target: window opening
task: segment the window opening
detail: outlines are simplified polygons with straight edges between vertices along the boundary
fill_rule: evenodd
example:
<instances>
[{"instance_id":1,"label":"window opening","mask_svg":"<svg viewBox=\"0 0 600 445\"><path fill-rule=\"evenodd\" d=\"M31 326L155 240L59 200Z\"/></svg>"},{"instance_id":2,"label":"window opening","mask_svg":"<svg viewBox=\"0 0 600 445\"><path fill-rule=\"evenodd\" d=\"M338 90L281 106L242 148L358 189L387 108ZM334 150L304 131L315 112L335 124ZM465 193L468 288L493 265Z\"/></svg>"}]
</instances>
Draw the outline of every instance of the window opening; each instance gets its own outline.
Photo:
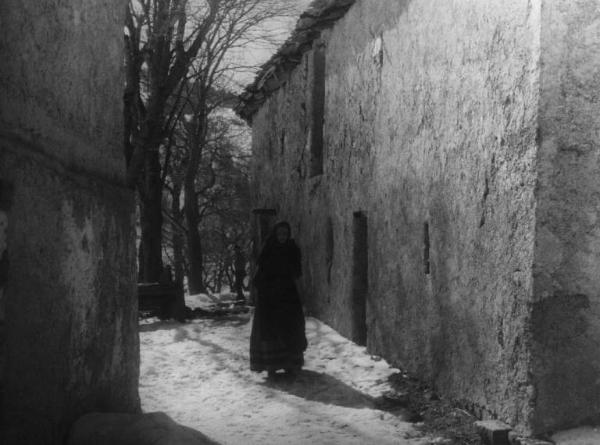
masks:
<instances>
[{"instance_id":1,"label":"window opening","mask_svg":"<svg viewBox=\"0 0 600 445\"><path fill-rule=\"evenodd\" d=\"M327 280L328 284L331 283L331 272L333 263L334 255L334 232L332 219L328 217L327 221L326 234L326 254L327 276Z\"/></svg>"},{"instance_id":2,"label":"window opening","mask_svg":"<svg viewBox=\"0 0 600 445\"><path fill-rule=\"evenodd\" d=\"M431 270L430 261L430 232L429 223L425 221L424 226L424 271L426 275L429 275Z\"/></svg>"},{"instance_id":3,"label":"window opening","mask_svg":"<svg viewBox=\"0 0 600 445\"><path fill-rule=\"evenodd\" d=\"M353 240L352 263L352 340L360 345L366 345L367 339L367 314L368 284L368 223L366 213L358 211L354 213L353 222Z\"/></svg>"},{"instance_id":4,"label":"window opening","mask_svg":"<svg viewBox=\"0 0 600 445\"><path fill-rule=\"evenodd\" d=\"M309 135L310 157L310 177L323 174L323 133L325 98L325 84L326 64L325 47L323 43L316 42L312 52L312 74L310 78L311 93L310 98L310 114Z\"/></svg>"},{"instance_id":5,"label":"window opening","mask_svg":"<svg viewBox=\"0 0 600 445\"><path fill-rule=\"evenodd\" d=\"M286 133L285 129L281 131L280 140L280 154L283 155L284 155L286 146Z\"/></svg>"}]
</instances>

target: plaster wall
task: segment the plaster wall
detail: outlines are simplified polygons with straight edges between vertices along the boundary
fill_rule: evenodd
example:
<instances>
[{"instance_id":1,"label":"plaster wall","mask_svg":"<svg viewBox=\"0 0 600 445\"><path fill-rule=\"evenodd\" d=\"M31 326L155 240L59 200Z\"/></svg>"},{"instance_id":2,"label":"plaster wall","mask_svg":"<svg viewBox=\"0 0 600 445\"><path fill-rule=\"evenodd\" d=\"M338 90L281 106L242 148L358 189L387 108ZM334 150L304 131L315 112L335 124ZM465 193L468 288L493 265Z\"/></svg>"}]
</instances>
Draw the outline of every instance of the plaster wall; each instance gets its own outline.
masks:
<instances>
[{"instance_id":1,"label":"plaster wall","mask_svg":"<svg viewBox=\"0 0 600 445\"><path fill-rule=\"evenodd\" d=\"M367 219L368 294L367 299L367 348L433 384L445 395L462 400L485 417L499 418L524 431L531 431L535 389L529 371L531 350L528 326L533 289L532 270L534 252L536 163L540 93L540 57L541 1L441 1L361 0L332 29L321 36L326 48L326 92L324 122L324 174L309 177L310 147L308 129L313 67L310 51L282 88L272 95L253 118L255 207L278 209L280 219L289 219L303 252L305 295L309 309L349 337L356 331L352 315L353 212L363 211ZM429 228L429 274L425 273L425 222Z\"/></svg>"},{"instance_id":2,"label":"plaster wall","mask_svg":"<svg viewBox=\"0 0 600 445\"><path fill-rule=\"evenodd\" d=\"M7 0L0 3L0 56L5 62L0 65L0 176L3 191L10 190L10 198L2 199L2 210L8 218L7 247L9 266L1 303L4 313L3 327L2 422L3 443L61 444L70 425L82 414L93 411L133 412L139 411L138 383L139 361L135 275L133 192L124 186L125 168L122 147L122 27L125 3L121 0L44 2L29 0Z\"/></svg>"},{"instance_id":3,"label":"plaster wall","mask_svg":"<svg viewBox=\"0 0 600 445\"><path fill-rule=\"evenodd\" d=\"M0 65L0 90L2 97L0 116L3 131L36 143L38 149L79 171L91 171L118 181L124 176L122 157L122 111L120 99L122 84L124 0L100 0L92 2L81 0L58 1L4 0L0 5L0 51L7 62Z\"/></svg>"},{"instance_id":4,"label":"plaster wall","mask_svg":"<svg viewBox=\"0 0 600 445\"><path fill-rule=\"evenodd\" d=\"M559 1L545 1L542 8L541 59L541 88L538 169L535 257L531 323L533 356L532 373L536 383L535 400L537 408L533 421L536 429L566 427L583 420L598 422L600 417L600 261L600 131L600 5L595 1Z\"/></svg>"}]
</instances>

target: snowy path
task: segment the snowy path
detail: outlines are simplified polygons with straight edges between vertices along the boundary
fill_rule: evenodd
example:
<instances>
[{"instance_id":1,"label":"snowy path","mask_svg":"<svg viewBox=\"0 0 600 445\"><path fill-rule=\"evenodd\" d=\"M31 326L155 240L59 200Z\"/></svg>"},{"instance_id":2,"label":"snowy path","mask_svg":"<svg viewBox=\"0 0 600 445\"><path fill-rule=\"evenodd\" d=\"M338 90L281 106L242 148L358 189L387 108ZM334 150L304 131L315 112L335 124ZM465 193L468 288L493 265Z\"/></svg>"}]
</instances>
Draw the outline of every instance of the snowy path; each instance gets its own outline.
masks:
<instances>
[{"instance_id":1,"label":"snowy path","mask_svg":"<svg viewBox=\"0 0 600 445\"><path fill-rule=\"evenodd\" d=\"M372 399L388 390L387 376L396 371L383 360L375 361L360 347L352 343L318 320L309 318L307 322L307 336L309 341L305 369L295 382L266 383L264 374L251 373L248 366L248 342L251 324L249 314L222 320L197 320L188 324L152 321L140 326L141 356L140 394L144 411L164 411L179 423L201 431L222 444L240 445L363 444L393 444L424 445L432 442L419 434L412 425L387 412L374 409Z\"/></svg>"}]
</instances>

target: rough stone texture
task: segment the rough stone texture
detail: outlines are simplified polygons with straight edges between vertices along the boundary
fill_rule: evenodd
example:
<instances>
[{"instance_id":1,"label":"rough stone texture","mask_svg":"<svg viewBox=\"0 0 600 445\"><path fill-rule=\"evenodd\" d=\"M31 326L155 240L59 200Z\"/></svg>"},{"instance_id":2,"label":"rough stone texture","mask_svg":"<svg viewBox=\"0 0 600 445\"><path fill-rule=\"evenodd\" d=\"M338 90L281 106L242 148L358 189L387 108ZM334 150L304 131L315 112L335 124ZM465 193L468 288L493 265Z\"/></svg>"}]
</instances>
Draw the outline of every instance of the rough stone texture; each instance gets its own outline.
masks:
<instances>
[{"instance_id":1,"label":"rough stone texture","mask_svg":"<svg viewBox=\"0 0 600 445\"><path fill-rule=\"evenodd\" d=\"M532 420L535 429L566 428L582 420L600 421L600 278L600 151L599 147L600 123L600 4L593 0L556 0L544 2L542 10L541 61L540 143L538 161L535 258L532 311L533 358L532 371L536 384L535 401L538 408Z\"/></svg>"},{"instance_id":2,"label":"rough stone texture","mask_svg":"<svg viewBox=\"0 0 600 445\"><path fill-rule=\"evenodd\" d=\"M0 112L3 133L7 132L33 142L46 154L79 171L90 171L119 182L123 174L122 124L121 91L122 81L124 0L100 0L96 1L74 0L56 2L28 0L3 0L0 6L0 52L5 62L0 67L0 90L2 97Z\"/></svg>"},{"instance_id":3,"label":"rough stone texture","mask_svg":"<svg viewBox=\"0 0 600 445\"><path fill-rule=\"evenodd\" d=\"M203 434L191 428L179 425L164 413L156 412L144 414L110 414L93 413L84 416L75 423L69 435L67 445L219 445Z\"/></svg>"},{"instance_id":4,"label":"rough stone texture","mask_svg":"<svg viewBox=\"0 0 600 445\"><path fill-rule=\"evenodd\" d=\"M124 4L122 0L41 2L32 0L7 0L0 3L0 98L0 182L11 190L7 244L10 266L3 301L5 308L3 397L2 403L3 443L51 444L61 443L70 424L82 414L91 411L139 411L138 382L138 349L132 192L124 186L124 160L122 152L122 30Z\"/></svg>"},{"instance_id":5,"label":"rough stone texture","mask_svg":"<svg viewBox=\"0 0 600 445\"><path fill-rule=\"evenodd\" d=\"M598 298L598 233L593 227L599 202L597 164L598 154L595 101L600 87L595 50L600 47L598 8L593 2L491 1L440 2L432 0L360 0L329 30L321 31L320 40L327 46L324 133L324 174L310 178L310 97L314 72L312 51L307 51L284 85L272 92L252 118L253 130L255 206L278 209L279 219L289 219L304 254L304 278L310 310L349 337L356 332L356 317L352 317L353 213L361 210L367 218L368 246L367 348L432 383L445 395L466 401L489 418L498 418L527 434L584 421L584 413L597 413L598 393L580 397L587 385L596 388L599 333L594 298ZM562 164L544 155L552 133L583 138ZM542 301L540 286L547 285L543 272L555 282L561 276L572 285L562 299ZM574 411L553 400L548 384L573 389L580 406ZM576 327L589 333L581 343L570 341L558 358L552 358L556 335L564 337ZM544 220L568 229L553 245L544 241ZM554 245L569 245L568 268L553 258ZM568 376L558 368L571 353L576 357ZM562 85L572 85L570 106L565 109ZM578 37L570 37L568 24L577 28ZM570 189L561 187L567 176L572 180ZM544 253L555 269L543 265ZM560 331L563 319L568 325L563 336ZM582 70L561 63L565 58ZM583 159L576 153L585 149L588 157ZM426 253L425 224L430 242ZM534 288L534 253L537 262ZM582 191L575 202L567 200ZM576 373L583 373L582 386Z\"/></svg>"}]
</instances>

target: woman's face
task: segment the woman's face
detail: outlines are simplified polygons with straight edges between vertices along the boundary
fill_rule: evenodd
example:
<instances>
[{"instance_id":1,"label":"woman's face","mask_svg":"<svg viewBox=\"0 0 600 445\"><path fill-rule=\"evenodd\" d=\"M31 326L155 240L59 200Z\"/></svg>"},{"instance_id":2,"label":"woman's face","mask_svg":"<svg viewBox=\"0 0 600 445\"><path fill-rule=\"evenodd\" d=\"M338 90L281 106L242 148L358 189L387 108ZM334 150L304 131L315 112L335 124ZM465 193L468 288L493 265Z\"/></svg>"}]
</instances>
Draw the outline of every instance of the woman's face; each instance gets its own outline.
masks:
<instances>
[{"instance_id":1,"label":"woman's face","mask_svg":"<svg viewBox=\"0 0 600 445\"><path fill-rule=\"evenodd\" d=\"M284 243L289 239L290 233L289 235L289 230L285 227L281 226L283 227L278 227L276 230L276 238L279 243Z\"/></svg>"}]
</instances>

